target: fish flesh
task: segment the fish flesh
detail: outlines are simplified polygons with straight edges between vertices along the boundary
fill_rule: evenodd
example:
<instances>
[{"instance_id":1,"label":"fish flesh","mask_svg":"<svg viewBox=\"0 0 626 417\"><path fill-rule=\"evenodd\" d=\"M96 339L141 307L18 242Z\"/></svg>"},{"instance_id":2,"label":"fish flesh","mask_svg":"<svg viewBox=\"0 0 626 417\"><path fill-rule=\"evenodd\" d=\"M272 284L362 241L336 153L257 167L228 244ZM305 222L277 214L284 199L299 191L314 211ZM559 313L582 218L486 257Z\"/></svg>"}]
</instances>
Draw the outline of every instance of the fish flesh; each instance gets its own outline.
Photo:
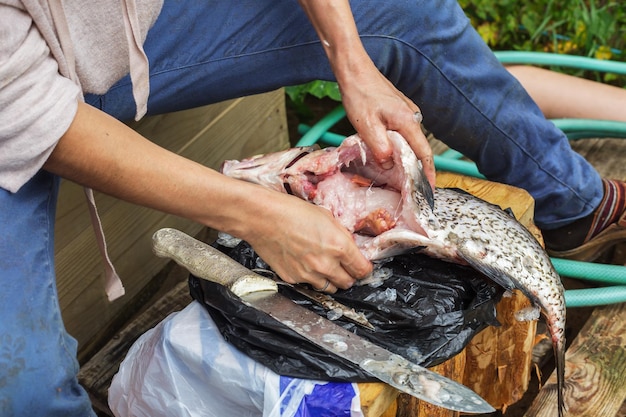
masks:
<instances>
[{"instance_id":1,"label":"fish flesh","mask_svg":"<svg viewBox=\"0 0 626 417\"><path fill-rule=\"evenodd\" d=\"M224 162L222 172L227 176L256 183L278 191L291 194L329 210L337 220L353 234L357 246L368 259L375 261L419 248L427 255L447 261L471 266L508 290L518 289L544 314L550 332L556 360L559 417L564 414L565 354L565 320L566 312L563 285L545 250L530 232L506 211L460 190L439 188L432 190L423 172L421 163L403 137L396 132L389 131L388 136L394 147L392 168L384 169L376 162L366 144L356 135L346 138L340 146L321 149L317 146L293 148L280 152Z\"/></svg>"}]
</instances>

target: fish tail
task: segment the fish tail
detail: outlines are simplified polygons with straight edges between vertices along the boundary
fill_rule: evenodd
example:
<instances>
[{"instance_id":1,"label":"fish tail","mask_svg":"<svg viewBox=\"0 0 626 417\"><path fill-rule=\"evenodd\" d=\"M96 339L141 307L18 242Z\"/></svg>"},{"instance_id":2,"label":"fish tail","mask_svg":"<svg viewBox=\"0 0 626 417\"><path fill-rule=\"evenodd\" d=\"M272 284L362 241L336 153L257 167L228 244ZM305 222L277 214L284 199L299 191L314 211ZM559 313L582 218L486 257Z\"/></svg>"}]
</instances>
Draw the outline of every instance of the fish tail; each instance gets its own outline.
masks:
<instances>
[{"instance_id":1,"label":"fish tail","mask_svg":"<svg viewBox=\"0 0 626 417\"><path fill-rule=\"evenodd\" d=\"M557 377L557 390L558 412L558 417L563 417L566 411L565 403L564 399L565 381L565 350L564 346L558 345L555 348L555 357Z\"/></svg>"}]
</instances>

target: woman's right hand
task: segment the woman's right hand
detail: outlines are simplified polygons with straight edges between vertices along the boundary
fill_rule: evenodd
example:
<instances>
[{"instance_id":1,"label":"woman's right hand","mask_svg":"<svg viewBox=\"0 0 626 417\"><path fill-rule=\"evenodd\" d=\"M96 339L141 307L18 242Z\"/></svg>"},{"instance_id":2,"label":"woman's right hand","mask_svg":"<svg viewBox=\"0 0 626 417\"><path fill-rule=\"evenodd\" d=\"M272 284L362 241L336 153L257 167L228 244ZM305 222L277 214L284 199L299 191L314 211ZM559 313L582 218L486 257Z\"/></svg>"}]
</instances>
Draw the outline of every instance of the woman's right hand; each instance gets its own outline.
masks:
<instances>
[{"instance_id":1,"label":"woman's right hand","mask_svg":"<svg viewBox=\"0 0 626 417\"><path fill-rule=\"evenodd\" d=\"M337 288L347 289L354 284L355 280L366 277L372 270L372 265L358 249L350 232L344 227L325 209L302 200L296 197L268 190L264 190L272 196L263 200L259 199L258 215L244 223L252 229L244 233L243 239L251 244L259 256L285 281L291 283L309 283L315 288L325 288L328 279L327 292L335 292Z\"/></svg>"}]
</instances>

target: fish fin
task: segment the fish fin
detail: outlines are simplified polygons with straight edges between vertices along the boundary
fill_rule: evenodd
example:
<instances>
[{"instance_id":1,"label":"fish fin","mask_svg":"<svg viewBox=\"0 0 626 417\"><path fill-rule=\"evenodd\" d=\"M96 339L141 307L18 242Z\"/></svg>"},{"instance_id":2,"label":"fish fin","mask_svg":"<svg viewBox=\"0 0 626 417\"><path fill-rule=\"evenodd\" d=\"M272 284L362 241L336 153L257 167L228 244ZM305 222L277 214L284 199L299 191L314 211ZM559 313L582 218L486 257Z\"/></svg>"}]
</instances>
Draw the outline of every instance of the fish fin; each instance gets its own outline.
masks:
<instances>
[{"instance_id":1,"label":"fish fin","mask_svg":"<svg viewBox=\"0 0 626 417\"><path fill-rule=\"evenodd\" d=\"M476 198L474 195L465 190L461 188L455 187L446 187L447 190L450 190L464 195L469 196Z\"/></svg>"},{"instance_id":2,"label":"fish fin","mask_svg":"<svg viewBox=\"0 0 626 417\"><path fill-rule=\"evenodd\" d=\"M558 416L563 417L567 411L567 407L565 403L564 395L565 385L565 378L564 374L565 368L565 352L562 350L556 353L556 358L557 364L556 366L558 374L557 380L558 379L557 387L558 391L557 395L558 407Z\"/></svg>"},{"instance_id":3,"label":"fish fin","mask_svg":"<svg viewBox=\"0 0 626 417\"><path fill-rule=\"evenodd\" d=\"M509 208L501 209L505 212L511 217L514 219L516 219L516 217L512 209L513 208L507 207Z\"/></svg>"},{"instance_id":4,"label":"fish fin","mask_svg":"<svg viewBox=\"0 0 626 417\"><path fill-rule=\"evenodd\" d=\"M507 290L511 291L516 288L515 283L503 272L485 263L481 262L479 257L474 254L468 247L468 241L463 241L458 245L457 250L458 255L471 266L478 271L482 273Z\"/></svg>"},{"instance_id":5,"label":"fish fin","mask_svg":"<svg viewBox=\"0 0 626 417\"><path fill-rule=\"evenodd\" d=\"M433 190L423 170L423 166L421 162L422 161L418 161L419 172L417 176L413 178L415 188L417 192L423 195L431 210L435 209L434 208L434 195Z\"/></svg>"}]
</instances>

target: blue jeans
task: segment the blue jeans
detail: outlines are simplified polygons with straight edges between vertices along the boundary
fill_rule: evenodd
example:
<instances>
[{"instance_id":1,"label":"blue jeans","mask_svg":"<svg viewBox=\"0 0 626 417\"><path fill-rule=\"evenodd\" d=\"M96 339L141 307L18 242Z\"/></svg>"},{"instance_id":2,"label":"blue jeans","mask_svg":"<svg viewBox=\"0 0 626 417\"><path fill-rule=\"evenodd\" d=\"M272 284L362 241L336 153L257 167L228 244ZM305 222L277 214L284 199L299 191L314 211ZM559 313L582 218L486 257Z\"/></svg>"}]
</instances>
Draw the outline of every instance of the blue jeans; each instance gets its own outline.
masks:
<instances>
[{"instance_id":1,"label":"blue jeans","mask_svg":"<svg viewBox=\"0 0 626 417\"><path fill-rule=\"evenodd\" d=\"M353 11L365 46L380 70L423 109L425 126L451 147L473 159L487 178L527 189L536 200L536 224L545 229L554 228L589 214L602 198L602 186L597 172L570 148L566 137L544 118L519 84L503 69L473 29L454 0L402 1L352 1ZM333 75L314 31L295 0L187 1L166 0L162 13L148 35L145 48L151 63L151 93L148 106L150 114L175 111L317 79L333 80ZM0 415L81 416L93 415L86 394L76 381L76 343L63 328L54 282L53 227L58 180L42 171L14 195L0 189L0 274L2 278L0 340ZM124 121L133 118L135 110L128 76L102 96L87 95L89 103Z\"/></svg>"},{"instance_id":2,"label":"blue jeans","mask_svg":"<svg viewBox=\"0 0 626 417\"><path fill-rule=\"evenodd\" d=\"M526 189L536 200L535 222L541 229L551 229L567 224L592 212L602 198L603 190L600 177L591 165L571 149L565 135L545 118L520 85L500 64L469 23L455 0L401 0L351 1L353 12L366 49L380 70L422 109L425 127L448 145L475 161L479 169L488 179ZM318 79L333 80L333 75L316 35L303 12L291 0L241 1L232 6L233 2L210 1L185 2L184 7L174 0L167 0L161 15L149 34L145 48L151 63L151 92L147 112L154 114L182 109L261 92ZM102 97L88 96L87 101L120 119L131 119L135 112L129 79L125 78Z\"/></svg>"},{"instance_id":3,"label":"blue jeans","mask_svg":"<svg viewBox=\"0 0 626 417\"><path fill-rule=\"evenodd\" d=\"M65 330L61 316L55 282L53 240L55 211L59 181L54 175L41 171L14 195L0 188L0 226L2 230L0 241L0 277L2 281L0 292L0 383L0 415L8 417L35 416L57 417L94 416L87 395L75 378L79 368L76 357L77 343Z\"/></svg>"}]
</instances>

